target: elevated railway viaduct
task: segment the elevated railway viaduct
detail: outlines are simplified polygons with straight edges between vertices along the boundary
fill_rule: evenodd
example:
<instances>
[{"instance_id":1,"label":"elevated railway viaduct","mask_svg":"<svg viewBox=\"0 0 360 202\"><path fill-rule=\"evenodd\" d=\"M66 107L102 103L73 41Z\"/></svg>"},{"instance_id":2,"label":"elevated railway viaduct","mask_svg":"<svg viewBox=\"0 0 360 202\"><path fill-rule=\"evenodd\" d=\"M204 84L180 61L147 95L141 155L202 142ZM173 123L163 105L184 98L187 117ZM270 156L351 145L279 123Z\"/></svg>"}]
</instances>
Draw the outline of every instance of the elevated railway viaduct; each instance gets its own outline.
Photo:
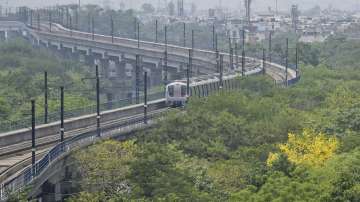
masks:
<instances>
[{"instance_id":1,"label":"elevated railway viaduct","mask_svg":"<svg viewBox=\"0 0 360 202\"><path fill-rule=\"evenodd\" d=\"M47 23L35 28L18 21L0 21L0 36L2 31L6 37L8 33L16 31L26 38L35 46L41 45L54 50L65 56L84 61L91 66L98 65L102 67L103 74L109 79L120 80L117 78L129 79L133 80L136 86L136 75L141 75L144 71L149 72L150 84L155 86L185 77L188 67L191 74L193 96L206 96L211 92L219 90L219 81L213 85L199 81L211 77L222 75L235 75L242 76L261 73L266 73L278 83L286 85L294 83L300 78L298 72L281 65L247 57L244 60L244 67L235 63L234 57L226 53L194 49L166 44L149 42L94 34L70 30L58 24L53 23L51 30ZM162 95L156 95L149 105L151 121L147 124L143 124L144 118L142 114L143 105L134 105L102 112L101 116L102 128L102 136L98 138L95 132L96 114L90 114L65 120L65 126L67 141L58 144L59 122L38 126L35 131L40 144L35 172L30 162L31 144L31 129L22 129L0 134L0 160L4 162L11 162L0 176L1 188L0 192L2 201L7 198L8 192L20 190L26 186L31 185L35 188L31 194L36 197L41 195L42 185L47 182L52 182L55 192L61 192L59 173L63 173L61 165L68 154L73 151L84 147L103 138L118 137L136 130L148 127L156 121L167 110ZM237 88L236 80L225 81L226 88ZM22 156L18 160L14 160L14 156ZM237 55L239 62L243 59ZM62 200L58 197L53 200Z\"/></svg>"}]
</instances>

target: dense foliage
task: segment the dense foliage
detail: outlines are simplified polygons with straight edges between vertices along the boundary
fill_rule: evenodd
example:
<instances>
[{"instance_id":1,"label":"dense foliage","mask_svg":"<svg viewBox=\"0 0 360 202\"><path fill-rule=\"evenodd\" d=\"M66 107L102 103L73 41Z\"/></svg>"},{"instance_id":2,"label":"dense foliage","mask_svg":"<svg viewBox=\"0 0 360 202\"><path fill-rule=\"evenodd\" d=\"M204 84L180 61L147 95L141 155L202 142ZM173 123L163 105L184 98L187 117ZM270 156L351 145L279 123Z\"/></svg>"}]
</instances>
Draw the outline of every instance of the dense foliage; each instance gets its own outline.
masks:
<instances>
[{"instance_id":1,"label":"dense foliage","mask_svg":"<svg viewBox=\"0 0 360 202\"><path fill-rule=\"evenodd\" d=\"M44 71L48 71L49 99L49 112L56 112L59 110L60 95L60 86L65 86L65 109L78 108L92 104L93 95L90 90L92 85L82 82L82 78L91 76L89 69L84 67L78 63L71 61L61 59L42 49L35 49L28 43L21 39L15 39L8 42L0 42L0 121L13 120L17 120L29 115L30 111L30 99L36 99L37 111L38 115L43 114L44 98Z\"/></svg>"},{"instance_id":2,"label":"dense foliage","mask_svg":"<svg viewBox=\"0 0 360 202\"><path fill-rule=\"evenodd\" d=\"M357 113L360 95L357 87L360 83L360 71L356 69L334 70L322 67L312 68L303 68L303 79L295 86L288 88L281 88L274 86L272 81L262 77L251 77L241 80L242 87L239 91L223 92L205 99L193 98L188 105L186 113L171 112L156 128L138 135L135 143L102 143L95 146L100 148L103 157L117 166L119 175L109 180L112 184L125 186L96 187L95 192L83 185L83 192L71 200L103 198L116 200L185 201L359 201L360 142ZM109 175L112 171L105 169L99 169L96 176L82 175L82 181L98 180ZM76 159L91 158L91 162L101 162L105 160L89 153L94 148L75 154ZM115 154L108 144L118 144L127 155L116 158ZM95 171L84 163L80 163L81 169ZM132 145L131 149L123 144ZM102 167L108 163L101 163ZM116 164L118 160L122 165Z\"/></svg>"}]
</instances>

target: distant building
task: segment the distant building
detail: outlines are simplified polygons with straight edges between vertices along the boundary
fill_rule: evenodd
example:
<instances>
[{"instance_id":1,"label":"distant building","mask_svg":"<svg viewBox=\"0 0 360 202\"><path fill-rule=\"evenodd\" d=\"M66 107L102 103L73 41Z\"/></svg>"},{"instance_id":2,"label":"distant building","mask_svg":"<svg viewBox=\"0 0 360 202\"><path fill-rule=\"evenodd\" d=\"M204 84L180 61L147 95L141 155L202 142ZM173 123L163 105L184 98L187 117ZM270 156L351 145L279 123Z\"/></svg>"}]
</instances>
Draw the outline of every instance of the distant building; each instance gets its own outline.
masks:
<instances>
[{"instance_id":1,"label":"distant building","mask_svg":"<svg viewBox=\"0 0 360 202\"><path fill-rule=\"evenodd\" d=\"M306 43L323 42L324 42L327 37L326 37L322 35L318 32L314 31L315 32L304 32L302 33L300 38L299 39L300 42Z\"/></svg>"},{"instance_id":2,"label":"distant building","mask_svg":"<svg viewBox=\"0 0 360 202\"><path fill-rule=\"evenodd\" d=\"M291 15L292 27L296 33L298 30L299 18L300 12L297 5L292 5L291 11Z\"/></svg>"},{"instance_id":3,"label":"distant building","mask_svg":"<svg viewBox=\"0 0 360 202\"><path fill-rule=\"evenodd\" d=\"M245 23L243 19L232 19L227 22L226 27L227 34L233 41L236 40L237 42L240 41L240 40L242 36L242 31L244 27L244 23Z\"/></svg>"},{"instance_id":4,"label":"distant building","mask_svg":"<svg viewBox=\"0 0 360 202\"><path fill-rule=\"evenodd\" d=\"M211 18L215 18L215 9L210 8L208 11L208 17Z\"/></svg>"},{"instance_id":5,"label":"distant building","mask_svg":"<svg viewBox=\"0 0 360 202\"><path fill-rule=\"evenodd\" d=\"M178 0L177 3L178 15L179 17L183 17L184 15L184 0Z\"/></svg>"}]
</instances>

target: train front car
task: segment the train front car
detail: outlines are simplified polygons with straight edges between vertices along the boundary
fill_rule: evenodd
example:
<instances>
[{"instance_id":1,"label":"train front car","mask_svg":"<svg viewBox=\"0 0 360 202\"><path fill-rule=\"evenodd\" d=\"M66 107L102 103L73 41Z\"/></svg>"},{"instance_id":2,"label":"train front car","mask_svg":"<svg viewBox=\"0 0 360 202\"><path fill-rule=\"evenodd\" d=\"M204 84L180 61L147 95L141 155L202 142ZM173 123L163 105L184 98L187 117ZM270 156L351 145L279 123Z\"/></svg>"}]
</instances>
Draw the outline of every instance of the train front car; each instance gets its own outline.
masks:
<instances>
[{"instance_id":1,"label":"train front car","mask_svg":"<svg viewBox=\"0 0 360 202\"><path fill-rule=\"evenodd\" d=\"M168 84L166 87L166 101L167 105L171 107L175 107L184 106L187 100L187 85L181 82L175 82Z\"/></svg>"}]
</instances>

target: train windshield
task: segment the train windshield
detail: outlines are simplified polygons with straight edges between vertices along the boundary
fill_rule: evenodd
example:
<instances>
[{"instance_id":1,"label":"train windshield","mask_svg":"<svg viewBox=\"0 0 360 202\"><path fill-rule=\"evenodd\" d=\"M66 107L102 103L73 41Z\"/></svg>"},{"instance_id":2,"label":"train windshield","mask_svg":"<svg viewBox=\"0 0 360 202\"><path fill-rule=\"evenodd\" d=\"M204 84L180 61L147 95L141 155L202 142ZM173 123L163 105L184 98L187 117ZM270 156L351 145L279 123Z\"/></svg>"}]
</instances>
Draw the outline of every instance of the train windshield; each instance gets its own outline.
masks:
<instances>
[{"instance_id":1,"label":"train windshield","mask_svg":"<svg viewBox=\"0 0 360 202\"><path fill-rule=\"evenodd\" d=\"M185 97L187 93L186 90L187 92L187 87L185 86L181 86L181 97Z\"/></svg>"},{"instance_id":2,"label":"train windshield","mask_svg":"<svg viewBox=\"0 0 360 202\"><path fill-rule=\"evenodd\" d=\"M174 97L174 86L169 86L168 88L168 92L170 97Z\"/></svg>"}]
</instances>

